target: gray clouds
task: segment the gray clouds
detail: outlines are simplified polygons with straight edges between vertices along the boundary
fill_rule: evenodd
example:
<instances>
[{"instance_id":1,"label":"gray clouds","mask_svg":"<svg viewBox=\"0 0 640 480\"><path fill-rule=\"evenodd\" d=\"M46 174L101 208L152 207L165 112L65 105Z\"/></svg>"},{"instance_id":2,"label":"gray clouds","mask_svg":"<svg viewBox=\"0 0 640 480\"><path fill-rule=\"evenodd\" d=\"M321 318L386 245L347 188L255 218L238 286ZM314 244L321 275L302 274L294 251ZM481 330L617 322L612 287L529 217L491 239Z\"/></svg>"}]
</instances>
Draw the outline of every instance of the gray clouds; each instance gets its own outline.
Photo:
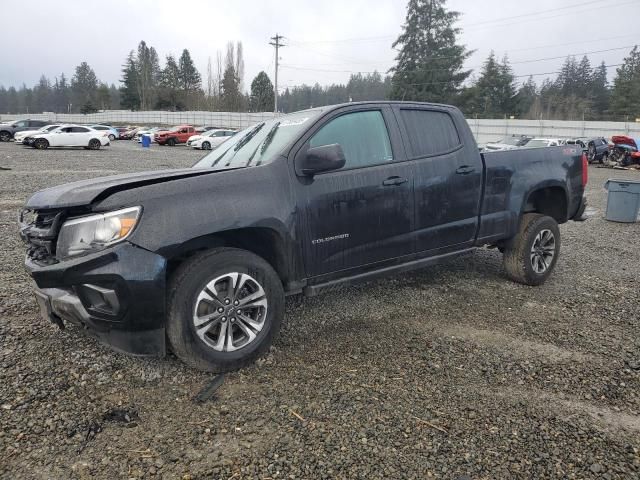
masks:
<instances>
[{"instance_id":1,"label":"gray clouds","mask_svg":"<svg viewBox=\"0 0 640 480\"><path fill-rule=\"evenodd\" d=\"M63 71L69 78L80 61L88 61L100 80L118 85L121 66L128 52L142 40L155 47L163 61L166 54L178 55L183 48L188 48L204 78L208 56L214 59L217 50L223 50L228 41L243 41L246 70L245 87L260 70L265 70L273 79L274 53L268 38L277 32L285 36L288 46L281 50L281 85L345 82L351 71L385 71L393 65L394 53L390 45L400 32L406 10L406 0L235 1L231 2L196 0L181 2L162 0L110 0L106 2L67 0L59 2L32 0L27 4L9 3L0 28L0 44L4 45L0 86L34 85L42 73L52 79ZM558 10L579 3L575 0L541 0L534 2L495 0L449 0L449 7L462 12L460 26L463 30L460 40L476 52L468 61L469 66L479 66L493 48L499 57L508 52L516 75L557 71L562 63L562 59L523 63L517 62L631 45L637 38L637 20L640 16L640 1L620 0L583 1L579 6ZM590 54L591 63L620 63L629 49ZM516 17L509 20L492 22L495 18ZM535 77L538 84L545 77ZM616 29L608 28L615 22Z\"/></svg>"}]
</instances>

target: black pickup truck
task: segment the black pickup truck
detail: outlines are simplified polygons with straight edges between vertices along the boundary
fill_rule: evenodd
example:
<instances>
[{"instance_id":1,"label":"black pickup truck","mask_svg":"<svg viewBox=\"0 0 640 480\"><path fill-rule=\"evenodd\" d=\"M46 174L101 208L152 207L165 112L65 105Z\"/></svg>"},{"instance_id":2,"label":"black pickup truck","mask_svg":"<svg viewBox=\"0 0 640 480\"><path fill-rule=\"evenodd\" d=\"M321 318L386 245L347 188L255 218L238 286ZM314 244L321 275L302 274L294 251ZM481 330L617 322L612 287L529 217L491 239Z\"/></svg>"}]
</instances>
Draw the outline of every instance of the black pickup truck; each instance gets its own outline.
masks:
<instances>
[{"instance_id":1,"label":"black pickup truck","mask_svg":"<svg viewBox=\"0 0 640 480\"><path fill-rule=\"evenodd\" d=\"M37 285L35 294L44 316L60 326L69 321L83 326L114 348L133 354L164 355L168 347L181 359L196 368L214 371L232 370L247 364L269 348L284 315L284 297L290 294L314 295L327 288L435 264L482 246L497 247L503 254L507 277L530 286L544 283L558 260L560 245L558 224L582 217L585 206L583 195L587 179L587 159L576 146L481 153L460 110L444 105L403 102L365 102L318 108L286 115L249 127L203 157L193 168L120 175L72 183L36 192L21 213L21 235L27 245L26 267Z\"/></svg>"}]
</instances>

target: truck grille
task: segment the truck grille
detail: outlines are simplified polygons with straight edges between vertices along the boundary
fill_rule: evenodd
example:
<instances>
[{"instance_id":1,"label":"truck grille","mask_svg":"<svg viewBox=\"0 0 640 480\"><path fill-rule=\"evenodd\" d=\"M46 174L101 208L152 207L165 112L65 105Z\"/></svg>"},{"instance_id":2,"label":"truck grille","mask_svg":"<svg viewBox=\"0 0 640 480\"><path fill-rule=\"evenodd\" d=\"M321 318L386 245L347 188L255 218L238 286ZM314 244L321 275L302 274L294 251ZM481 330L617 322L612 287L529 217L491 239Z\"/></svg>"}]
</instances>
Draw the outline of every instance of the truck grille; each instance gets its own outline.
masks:
<instances>
[{"instance_id":1,"label":"truck grille","mask_svg":"<svg viewBox=\"0 0 640 480\"><path fill-rule=\"evenodd\" d=\"M61 210L52 210L37 212L25 208L20 215L20 233L21 237L27 246L27 256L35 262L39 264L46 265L57 263L55 256L55 251L57 236L64 219L65 212Z\"/></svg>"}]
</instances>

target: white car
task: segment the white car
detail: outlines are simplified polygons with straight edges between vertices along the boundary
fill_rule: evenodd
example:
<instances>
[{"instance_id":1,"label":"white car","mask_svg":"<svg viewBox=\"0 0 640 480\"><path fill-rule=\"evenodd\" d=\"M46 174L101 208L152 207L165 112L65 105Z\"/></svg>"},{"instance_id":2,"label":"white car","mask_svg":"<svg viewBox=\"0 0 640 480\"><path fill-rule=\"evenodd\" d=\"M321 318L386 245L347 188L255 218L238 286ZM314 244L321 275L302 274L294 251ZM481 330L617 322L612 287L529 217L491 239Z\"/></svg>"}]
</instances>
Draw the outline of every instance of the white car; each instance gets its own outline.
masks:
<instances>
[{"instance_id":1,"label":"white car","mask_svg":"<svg viewBox=\"0 0 640 480\"><path fill-rule=\"evenodd\" d=\"M51 125L47 125L37 130L33 130L21 131L14 134L14 140L16 144L24 144L24 140L28 137L32 137L35 135L42 133L46 133L52 131L57 128L61 126L60 124L55 124Z\"/></svg>"},{"instance_id":2,"label":"white car","mask_svg":"<svg viewBox=\"0 0 640 480\"><path fill-rule=\"evenodd\" d=\"M187 141L186 145L197 149L210 150L218 146L237 133L233 130L221 129L213 129L200 134L191 136Z\"/></svg>"},{"instance_id":3,"label":"white car","mask_svg":"<svg viewBox=\"0 0 640 480\"><path fill-rule=\"evenodd\" d=\"M86 126L74 125L63 125L50 132L38 134L33 136L33 147L37 149L46 149L50 147L82 147L89 149L98 150L101 146L105 146L110 144L108 136L108 132L98 131Z\"/></svg>"},{"instance_id":4,"label":"white car","mask_svg":"<svg viewBox=\"0 0 640 480\"><path fill-rule=\"evenodd\" d=\"M139 130L134 137L134 139L139 143L143 142L142 141L142 136L146 135L150 137L150 140L153 144L155 141L155 134L161 131L167 131L168 129L160 127L154 127L149 129Z\"/></svg>"},{"instance_id":5,"label":"white car","mask_svg":"<svg viewBox=\"0 0 640 480\"><path fill-rule=\"evenodd\" d=\"M531 148L548 147L559 146L564 142L558 138L534 138L528 142L523 148Z\"/></svg>"}]
</instances>

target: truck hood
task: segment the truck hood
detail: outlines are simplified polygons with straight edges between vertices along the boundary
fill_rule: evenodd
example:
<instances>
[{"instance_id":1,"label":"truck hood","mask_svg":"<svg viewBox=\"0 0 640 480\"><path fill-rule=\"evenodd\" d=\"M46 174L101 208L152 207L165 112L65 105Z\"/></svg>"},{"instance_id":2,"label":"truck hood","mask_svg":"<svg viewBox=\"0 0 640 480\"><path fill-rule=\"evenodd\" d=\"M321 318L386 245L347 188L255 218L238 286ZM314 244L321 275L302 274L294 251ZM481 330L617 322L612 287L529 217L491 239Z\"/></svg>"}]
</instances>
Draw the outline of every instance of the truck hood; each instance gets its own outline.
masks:
<instances>
[{"instance_id":1,"label":"truck hood","mask_svg":"<svg viewBox=\"0 0 640 480\"><path fill-rule=\"evenodd\" d=\"M221 172L222 170L186 168L184 169L176 169L134 173L102 177L69 183L49 188L36 192L27 202L25 207L36 210L58 208L64 208L88 205L97 200L102 199L116 192L152 184Z\"/></svg>"}]
</instances>

